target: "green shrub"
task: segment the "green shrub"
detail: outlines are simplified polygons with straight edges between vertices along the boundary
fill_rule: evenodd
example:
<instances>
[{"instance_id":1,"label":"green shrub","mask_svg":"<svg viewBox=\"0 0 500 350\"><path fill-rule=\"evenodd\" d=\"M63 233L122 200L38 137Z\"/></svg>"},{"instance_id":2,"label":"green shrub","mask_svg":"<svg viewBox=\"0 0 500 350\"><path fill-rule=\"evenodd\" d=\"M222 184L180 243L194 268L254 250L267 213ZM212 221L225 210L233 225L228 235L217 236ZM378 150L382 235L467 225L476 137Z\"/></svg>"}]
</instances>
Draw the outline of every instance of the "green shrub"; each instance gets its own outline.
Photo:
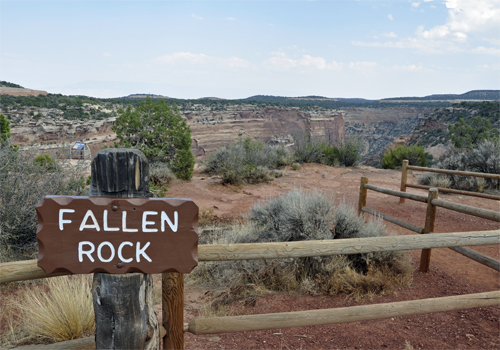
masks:
<instances>
[{"instance_id":1,"label":"green shrub","mask_svg":"<svg viewBox=\"0 0 500 350\"><path fill-rule=\"evenodd\" d=\"M364 147L364 141L359 137L352 137L348 138L343 142L339 142L336 144L329 144L323 141L317 140L311 137L302 131L297 131L293 134L294 144L294 160L299 163L318 163L330 166L344 166L348 167L357 165L361 157Z\"/></svg>"},{"instance_id":2,"label":"green shrub","mask_svg":"<svg viewBox=\"0 0 500 350\"><path fill-rule=\"evenodd\" d=\"M298 163L293 163L292 165L292 169L294 170L298 170L300 168L300 164Z\"/></svg>"},{"instance_id":3,"label":"green shrub","mask_svg":"<svg viewBox=\"0 0 500 350\"><path fill-rule=\"evenodd\" d=\"M48 171L52 171L56 169L56 164L55 162L49 154L42 154L44 155L39 155L34 158L33 162L38 166Z\"/></svg>"},{"instance_id":4,"label":"green shrub","mask_svg":"<svg viewBox=\"0 0 500 350\"><path fill-rule=\"evenodd\" d=\"M398 146L394 149L390 149L384 153L382 161L382 167L385 169L392 169L401 168L403 160L408 160L410 165L417 166L426 166L427 164L428 154L424 150L423 146L415 145L408 146Z\"/></svg>"},{"instance_id":5,"label":"green shrub","mask_svg":"<svg viewBox=\"0 0 500 350\"><path fill-rule=\"evenodd\" d=\"M240 140L236 143L230 146L220 148L208 156L204 163L207 172L215 174L221 175L223 183L227 183L237 185L244 183L259 183L272 181L277 174L273 173L270 169L275 169L282 166L290 164L291 160L288 151L282 146L277 146L269 145L246 138L245 140Z\"/></svg>"}]
</instances>

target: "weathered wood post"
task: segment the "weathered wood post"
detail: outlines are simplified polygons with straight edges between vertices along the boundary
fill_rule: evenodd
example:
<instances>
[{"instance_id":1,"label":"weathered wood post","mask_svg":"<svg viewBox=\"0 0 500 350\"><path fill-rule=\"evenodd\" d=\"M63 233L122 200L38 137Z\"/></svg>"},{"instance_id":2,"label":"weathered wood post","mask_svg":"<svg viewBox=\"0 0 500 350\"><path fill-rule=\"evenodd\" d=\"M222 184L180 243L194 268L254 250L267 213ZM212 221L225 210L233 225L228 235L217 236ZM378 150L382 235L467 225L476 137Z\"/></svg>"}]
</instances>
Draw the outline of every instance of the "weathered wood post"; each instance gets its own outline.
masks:
<instances>
[{"instance_id":1,"label":"weathered wood post","mask_svg":"<svg viewBox=\"0 0 500 350\"><path fill-rule=\"evenodd\" d=\"M437 207L432 204L432 200L438 198L438 190L435 188L431 188L428 193L427 206L425 225L423 234L434 233ZM428 272L430 264L431 249L423 249L421 254L420 269L421 272Z\"/></svg>"},{"instance_id":2,"label":"weathered wood post","mask_svg":"<svg viewBox=\"0 0 500 350\"><path fill-rule=\"evenodd\" d=\"M152 292L153 286L152 275L142 273L118 274L95 273L93 284L93 301L96 318L96 349L158 349L160 340L157 317L154 310L152 299ZM149 193L149 168L146 158L142 152L134 149L105 149L96 154L91 163L91 185L88 196L109 197L147 197Z\"/></svg>"},{"instance_id":3,"label":"weathered wood post","mask_svg":"<svg viewBox=\"0 0 500 350\"><path fill-rule=\"evenodd\" d=\"M183 312L184 300L184 278L183 274L174 272L162 273L162 316L163 326L166 330L166 334L163 338L163 349L168 350L175 350L184 349L184 316Z\"/></svg>"},{"instance_id":4,"label":"weathered wood post","mask_svg":"<svg viewBox=\"0 0 500 350\"><path fill-rule=\"evenodd\" d=\"M358 215L361 215L363 212L361 208L366 207L367 199L367 194L368 190L364 187L368 182L368 177L361 177L360 184L360 191L358 205Z\"/></svg>"},{"instance_id":5,"label":"weathered wood post","mask_svg":"<svg viewBox=\"0 0 500 350\"><path fill-rule=\"evenodd\" d=\"M408 160L403 160L402 169L401 182L400 191L405 192L406 192L407 176L407 169L409 162ZM404 204L405 202L405 198L401 197L400 198L400 204Z\"/></svg>"}]
</instances>

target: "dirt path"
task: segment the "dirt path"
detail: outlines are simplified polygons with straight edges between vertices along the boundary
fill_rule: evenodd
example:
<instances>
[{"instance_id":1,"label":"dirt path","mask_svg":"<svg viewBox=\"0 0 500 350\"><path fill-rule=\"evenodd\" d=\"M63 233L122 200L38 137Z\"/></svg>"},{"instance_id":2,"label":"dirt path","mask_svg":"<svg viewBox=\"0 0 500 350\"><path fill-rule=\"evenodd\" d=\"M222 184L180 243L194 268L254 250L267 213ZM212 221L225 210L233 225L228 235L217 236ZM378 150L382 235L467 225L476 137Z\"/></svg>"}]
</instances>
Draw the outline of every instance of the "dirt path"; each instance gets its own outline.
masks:
<instances>
[{"instance_id":1,"label":"dirt path","mask_svg":"<svg viewBox=\"0 0 500 350\"><path fill-rule=\"evenodd\" d=\"M496 349L500 347L499 306L467 310L327 326L297 328L280 330L197 336L186 333L186 349L404 349L406 340L416 349ZM192 198L202 210L211 208L219 219L226 220L246 214L254 203L281 195L293 189L316 190L335 196L335 200L357 205L360 176L368 176L370 184L399 190L400 172L363 167L349 169L343 168L332 168L320 165L306 165L296 171L287 169L284 176L267 185L246 185L241 188L221 185L218 178L209 176L197 169L190 183L177 183L169 188L168 196L174 198ZM304 310L419 299L498 290L500 286L500 278L497 272L448 249L432 249L430 272L423 274L415 271L413 285L389 296L358 302L341 297L321 296L291 296L283 294L272 294L257 300L254 306L233 305L233 314L253 314ZM369 190L367 206L381 212L422 227L425 220L425 204L407 200L405 205L400 205L398 198ZM453 232L500 229L500 224L439 208L437 213L436 232ZM493 210L500 210L500 202L458 195L439 194L441 199ZM186 322L196 316L204 297L204 290L187 289L186 294ZM500 260L499 246L483 246L472 248ZM398 235L413 233L387 222L388 229ZM414 265L418 266L420 251L411 251ZM409 183L416 183L415 174L409 174ZM425 191L410 189L412 193L426 195Z\"/></svg>"}]
</instances>

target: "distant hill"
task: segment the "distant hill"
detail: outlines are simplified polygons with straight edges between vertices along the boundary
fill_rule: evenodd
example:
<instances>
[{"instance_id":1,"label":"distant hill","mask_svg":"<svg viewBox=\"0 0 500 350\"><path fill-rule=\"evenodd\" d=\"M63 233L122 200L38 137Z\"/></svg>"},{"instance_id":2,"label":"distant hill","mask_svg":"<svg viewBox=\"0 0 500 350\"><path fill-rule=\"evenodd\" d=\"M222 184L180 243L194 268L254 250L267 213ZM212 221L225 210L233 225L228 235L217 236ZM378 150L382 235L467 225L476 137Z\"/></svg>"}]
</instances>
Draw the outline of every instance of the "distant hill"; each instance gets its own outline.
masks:
<instances>
[{"instance_id":1,"label":"distant hill","mask_svg":"<svg viewBox=\"0 0 500 350\"><path fill-rule=\"evenodd\" d=\"M23 88L23 87L17 84L12 83L5 81L0 81L0 86L8 87L13 88Z\"/></svg>"},{"instance_id":2,"label":"distant hill","mask_svg":"<svg viewBox=\"0 0 500 350\"><path fill-rule=\"evenodd\" d=\"M128 99L131 98L135 98L144 99L148 97L153 98L151 99L157 98L161 98L170 99L171 97L161 95L149 94L133 94L129 95L122 98Z\"/></svg>"},{"instance_id":3,"label":"distant hill","mask_svg":"<svg viewBox=\"0 0 500 350\"><path fill-rule=\"evenodd\" d=\"M380 102L387 101L445 101L468 100L491 101L496 101L500 100L500 90L473 90L462 94L436 94L423 97L400 97L381 99Z\"/></svg>"}]
</instances>

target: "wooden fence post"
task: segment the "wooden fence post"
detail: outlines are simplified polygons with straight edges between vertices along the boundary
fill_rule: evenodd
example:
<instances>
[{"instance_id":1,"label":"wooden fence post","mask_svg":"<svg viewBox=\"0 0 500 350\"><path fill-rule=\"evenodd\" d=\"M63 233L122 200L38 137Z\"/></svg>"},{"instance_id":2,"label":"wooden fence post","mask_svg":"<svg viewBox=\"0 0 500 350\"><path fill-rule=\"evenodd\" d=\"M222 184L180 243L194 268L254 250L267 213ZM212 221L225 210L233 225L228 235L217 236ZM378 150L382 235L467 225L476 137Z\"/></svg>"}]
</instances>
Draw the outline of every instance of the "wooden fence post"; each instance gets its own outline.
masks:
<instances>
[{"instance_id":1,"label":"wooden fence post","mask_svg":"<svg viewBox=\"0 0 500 350\"><path fill-rule=\"evenodd\" d=\"M358 205L358 215L362 215L362 207L366 207L367 199L367 192L368 190L363 186L367 184L368 184L368 177L361 177L360 184L360 189Z\"/></svg>"},{"instance_id":2,"label":"wooden fence post","mask_svg":"<svg viewBox=\"0 0 500 350\"><path fill-rule=\"evenodd\" d=\"M96 349L158 349L160 340L157 317L153 306L152 297L153 281L151 275L141 273L117 274L95 273L94 277L92 294L96 320L96 332L95 337ZM117 197L147 197L149 193L149 168L146 158L142 152L134 149L118 149L113 148L100 151L92 160L91 167L91 186L88 196Z\"/></svg>"},{"instance_id":3,"label":"wooden fence post","mask_svg":"<svg viewBox=\"0 0 500 350\"><path fill-rule=\"evenodd\" d=\"M426 216L424 231L423 234L429 233L434 233L436 215L437 207L432 204L432 200L438 198L438 190L435 188L430 188L428 194L428 198ZM421 272L428 272L430 264L431 249L423 249L421 254L420 269Z\"/></svg>"},{"instance_id":4,"label":"wooden fence post","mask_svg":"<svg viewBox=\"0 0 500 350\"><path fill-rule=\"evenodd\" d=\"M403 160L402 169L401 182L400 191L405 192L406 192L407 176L407 168L409 161L407 160ZM405 198L401 197L400 198L400 204L404 204L405 202Z\"/></svg>"},{"instance_id":5,"label":"wooden fence post","mask_svg":"<svg viewBox=\"0 0 500 350\"><path fill-rule=\"evenodd\" d=\"M163 326L166 330L166 334L163 338L163 349L168 350L175 350L184 349L184 316L183 312L184 302L184 276L180 273L171 272L171 273L162 273L162 310Z\"/></svg>"}]
</instances>

